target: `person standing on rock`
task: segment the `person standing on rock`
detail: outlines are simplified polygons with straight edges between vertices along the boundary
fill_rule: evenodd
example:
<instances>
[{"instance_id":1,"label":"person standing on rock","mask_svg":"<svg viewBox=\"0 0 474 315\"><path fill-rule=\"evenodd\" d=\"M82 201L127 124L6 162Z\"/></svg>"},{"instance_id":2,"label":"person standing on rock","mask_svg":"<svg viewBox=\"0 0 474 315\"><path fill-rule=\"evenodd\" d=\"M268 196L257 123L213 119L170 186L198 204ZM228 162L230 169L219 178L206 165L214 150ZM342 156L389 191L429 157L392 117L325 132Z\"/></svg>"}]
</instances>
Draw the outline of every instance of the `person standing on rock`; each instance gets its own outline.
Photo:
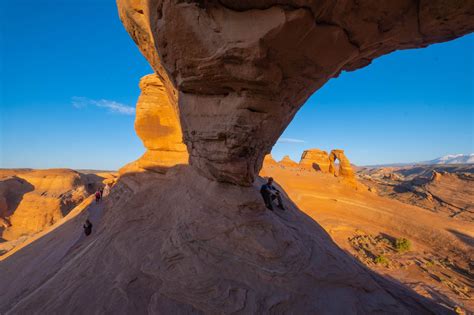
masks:
<instances>
[{"instance_id":1,"label":"person standing on rock","mask_svg":"<svg viewBox=\"0 0 474 315\"><path fill-rule=\"evenodd\" d=\"M92 230L92 224L88 218L83 226L84 232L86 236L89 236L91 234Z\"/></svg>"},{"instance_id":2,"label":"person standing on rock","mask_svg":"<svg viewBox=\"0 0 474 315\"><path fill-rule=\"evenodd\" d=\"M260 191L261 194L264 200L265 204L267 208L273 211L273 201L276 199L278 202L278 207L283 210L285 210L283 204L281 196L280 191L276 189L273 185L273 178L269 177L266 184L262 185Z\"/></svg>"},{"instance_id":3,"label":"person standing on rock","mask_svg":"<svg viewBox=\"0 0 474 315\"><path fill-rule=\"evenodd\" d=\"M96 203L100 203L99 202L101 198L101 194L100 190L97 190L95 194L96 202Z\"/></svg>"}]
</instances>

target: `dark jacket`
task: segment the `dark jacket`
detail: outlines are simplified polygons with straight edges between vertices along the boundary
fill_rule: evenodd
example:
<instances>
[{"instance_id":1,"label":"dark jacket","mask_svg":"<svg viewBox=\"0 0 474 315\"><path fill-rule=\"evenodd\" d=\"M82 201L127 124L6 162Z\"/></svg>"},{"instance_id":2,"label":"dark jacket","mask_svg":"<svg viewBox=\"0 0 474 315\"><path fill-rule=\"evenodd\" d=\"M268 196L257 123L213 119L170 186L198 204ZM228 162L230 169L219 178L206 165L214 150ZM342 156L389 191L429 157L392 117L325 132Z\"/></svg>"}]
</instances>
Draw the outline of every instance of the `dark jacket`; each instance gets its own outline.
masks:
<instances>
[{"instance_id":1,"label":"dark jacket","mask_svg":"<svg viewBox=\"0 0 474 315\"><path fill-rule=\"evenodd\" d=\"M83 225L85 235L87 236L91 234L92 230L92 223L87 223Z\"/></svg>"}]
</instances>

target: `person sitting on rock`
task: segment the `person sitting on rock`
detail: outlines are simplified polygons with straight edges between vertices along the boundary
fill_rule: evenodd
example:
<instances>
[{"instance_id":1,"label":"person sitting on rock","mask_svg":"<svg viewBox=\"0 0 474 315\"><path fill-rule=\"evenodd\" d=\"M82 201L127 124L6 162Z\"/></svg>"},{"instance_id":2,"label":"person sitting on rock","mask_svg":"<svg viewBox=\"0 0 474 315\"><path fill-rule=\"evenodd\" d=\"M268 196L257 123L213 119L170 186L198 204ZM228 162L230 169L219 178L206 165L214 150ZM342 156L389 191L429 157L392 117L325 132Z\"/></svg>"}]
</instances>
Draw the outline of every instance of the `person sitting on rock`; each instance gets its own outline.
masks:
<instances>
[{"instance_id":1,"label":"person sitting on rock","mask_svg":"<svg viewBox=\"0 0 474 315\"><path fill-rule=\"evenodd\" d=\"M88 236L91 234L92 230L92 224L88 218L83 226L85 235Z\"/></svg>"},{"instance_id":2,"label":"person sitting on rock","mask_svg":"<svg viewBox=\"0 0 474 315\"><path fill-rule=\"evenodd\" d=\"M284 210L283 204L281 196L280 191L276 189L273 185L273 178L269 177L266 184L262 185L260 191L261 194L264 200L265 204L267 208L273 211L273 204L274 200L278 200L278 207L283 210Z\"/></svg>"}]
</instances>

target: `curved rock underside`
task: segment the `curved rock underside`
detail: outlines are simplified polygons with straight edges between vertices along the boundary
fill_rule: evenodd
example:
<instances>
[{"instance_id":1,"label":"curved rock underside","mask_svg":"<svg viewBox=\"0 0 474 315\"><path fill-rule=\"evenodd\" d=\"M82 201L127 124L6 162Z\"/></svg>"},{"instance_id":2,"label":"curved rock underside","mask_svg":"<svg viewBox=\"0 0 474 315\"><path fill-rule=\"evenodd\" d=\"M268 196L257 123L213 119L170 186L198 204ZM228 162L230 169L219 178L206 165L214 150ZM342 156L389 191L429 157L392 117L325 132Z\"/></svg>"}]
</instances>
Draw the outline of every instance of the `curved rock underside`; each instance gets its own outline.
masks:
<instances>
[{"instance_id":1,"label":"curved rock underside","mask_svg":"<svg viewBox=\"0 0 474 315\"><path fill-rule=\"evenodd\" d=\"M211 0L207 1L151 0L117 0L120 16L125 26L163 83L166 91L179 114L185 142L189 152L191 165L208 178L243 185L250 185L261 167L264 157L306 99L330 79L338 76L341 71L350 71L369 65L373 59L396 50L423 47L433 43L450 40L474 31L474 2L463 0L406 0L381 2L377 0L358 1L352 0L337 1L283 0Z\"/></svg>"}]
</instances>

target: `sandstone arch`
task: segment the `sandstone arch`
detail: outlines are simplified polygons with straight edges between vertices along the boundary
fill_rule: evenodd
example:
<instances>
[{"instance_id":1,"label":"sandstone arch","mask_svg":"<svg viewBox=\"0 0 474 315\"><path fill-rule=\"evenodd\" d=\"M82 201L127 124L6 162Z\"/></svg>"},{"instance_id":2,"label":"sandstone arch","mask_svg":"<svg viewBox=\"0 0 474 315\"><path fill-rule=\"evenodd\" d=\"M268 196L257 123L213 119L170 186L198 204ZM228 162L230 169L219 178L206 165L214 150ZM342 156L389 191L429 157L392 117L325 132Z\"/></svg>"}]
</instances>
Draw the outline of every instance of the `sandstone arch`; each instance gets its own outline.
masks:
<instances>
[{"instance_id":1,"label":"sandstone arch","mask_svg":"<svg viewBox=\"0 0 474 315\"><path fill-rule=\"evenodd\" d=\"M342 71L351 71L368 65L375 58L399 49L416 48L456 38L474 30L474 2L462 0L422 0L380 1L376 0L358 1L353 0L339 1L279 0L239 1L231 0L209 1L117 0L120 16L125 26L162 81L169 95L179 100L175 109L180 116L184 140L190 153L190 164L203 175L211 179L243 185L250 185L261 167L264 158L297 111L311 94Z\"/></svg>"},{"instance_id":2,"label":"sandstone arch","mask_svg":"<svg viewBox=\"0 0 474 315\"><path fill-rule=\"evenodd\" d=\"M329 173L331 173L336 176L347 177L353 177L354 175L349 159L345 156L344 151L345 150L335 149L330 152L329 157ZM336 170L335 161L338 160L339 162L339 170Z\"/></svg>"}]
</instances>

